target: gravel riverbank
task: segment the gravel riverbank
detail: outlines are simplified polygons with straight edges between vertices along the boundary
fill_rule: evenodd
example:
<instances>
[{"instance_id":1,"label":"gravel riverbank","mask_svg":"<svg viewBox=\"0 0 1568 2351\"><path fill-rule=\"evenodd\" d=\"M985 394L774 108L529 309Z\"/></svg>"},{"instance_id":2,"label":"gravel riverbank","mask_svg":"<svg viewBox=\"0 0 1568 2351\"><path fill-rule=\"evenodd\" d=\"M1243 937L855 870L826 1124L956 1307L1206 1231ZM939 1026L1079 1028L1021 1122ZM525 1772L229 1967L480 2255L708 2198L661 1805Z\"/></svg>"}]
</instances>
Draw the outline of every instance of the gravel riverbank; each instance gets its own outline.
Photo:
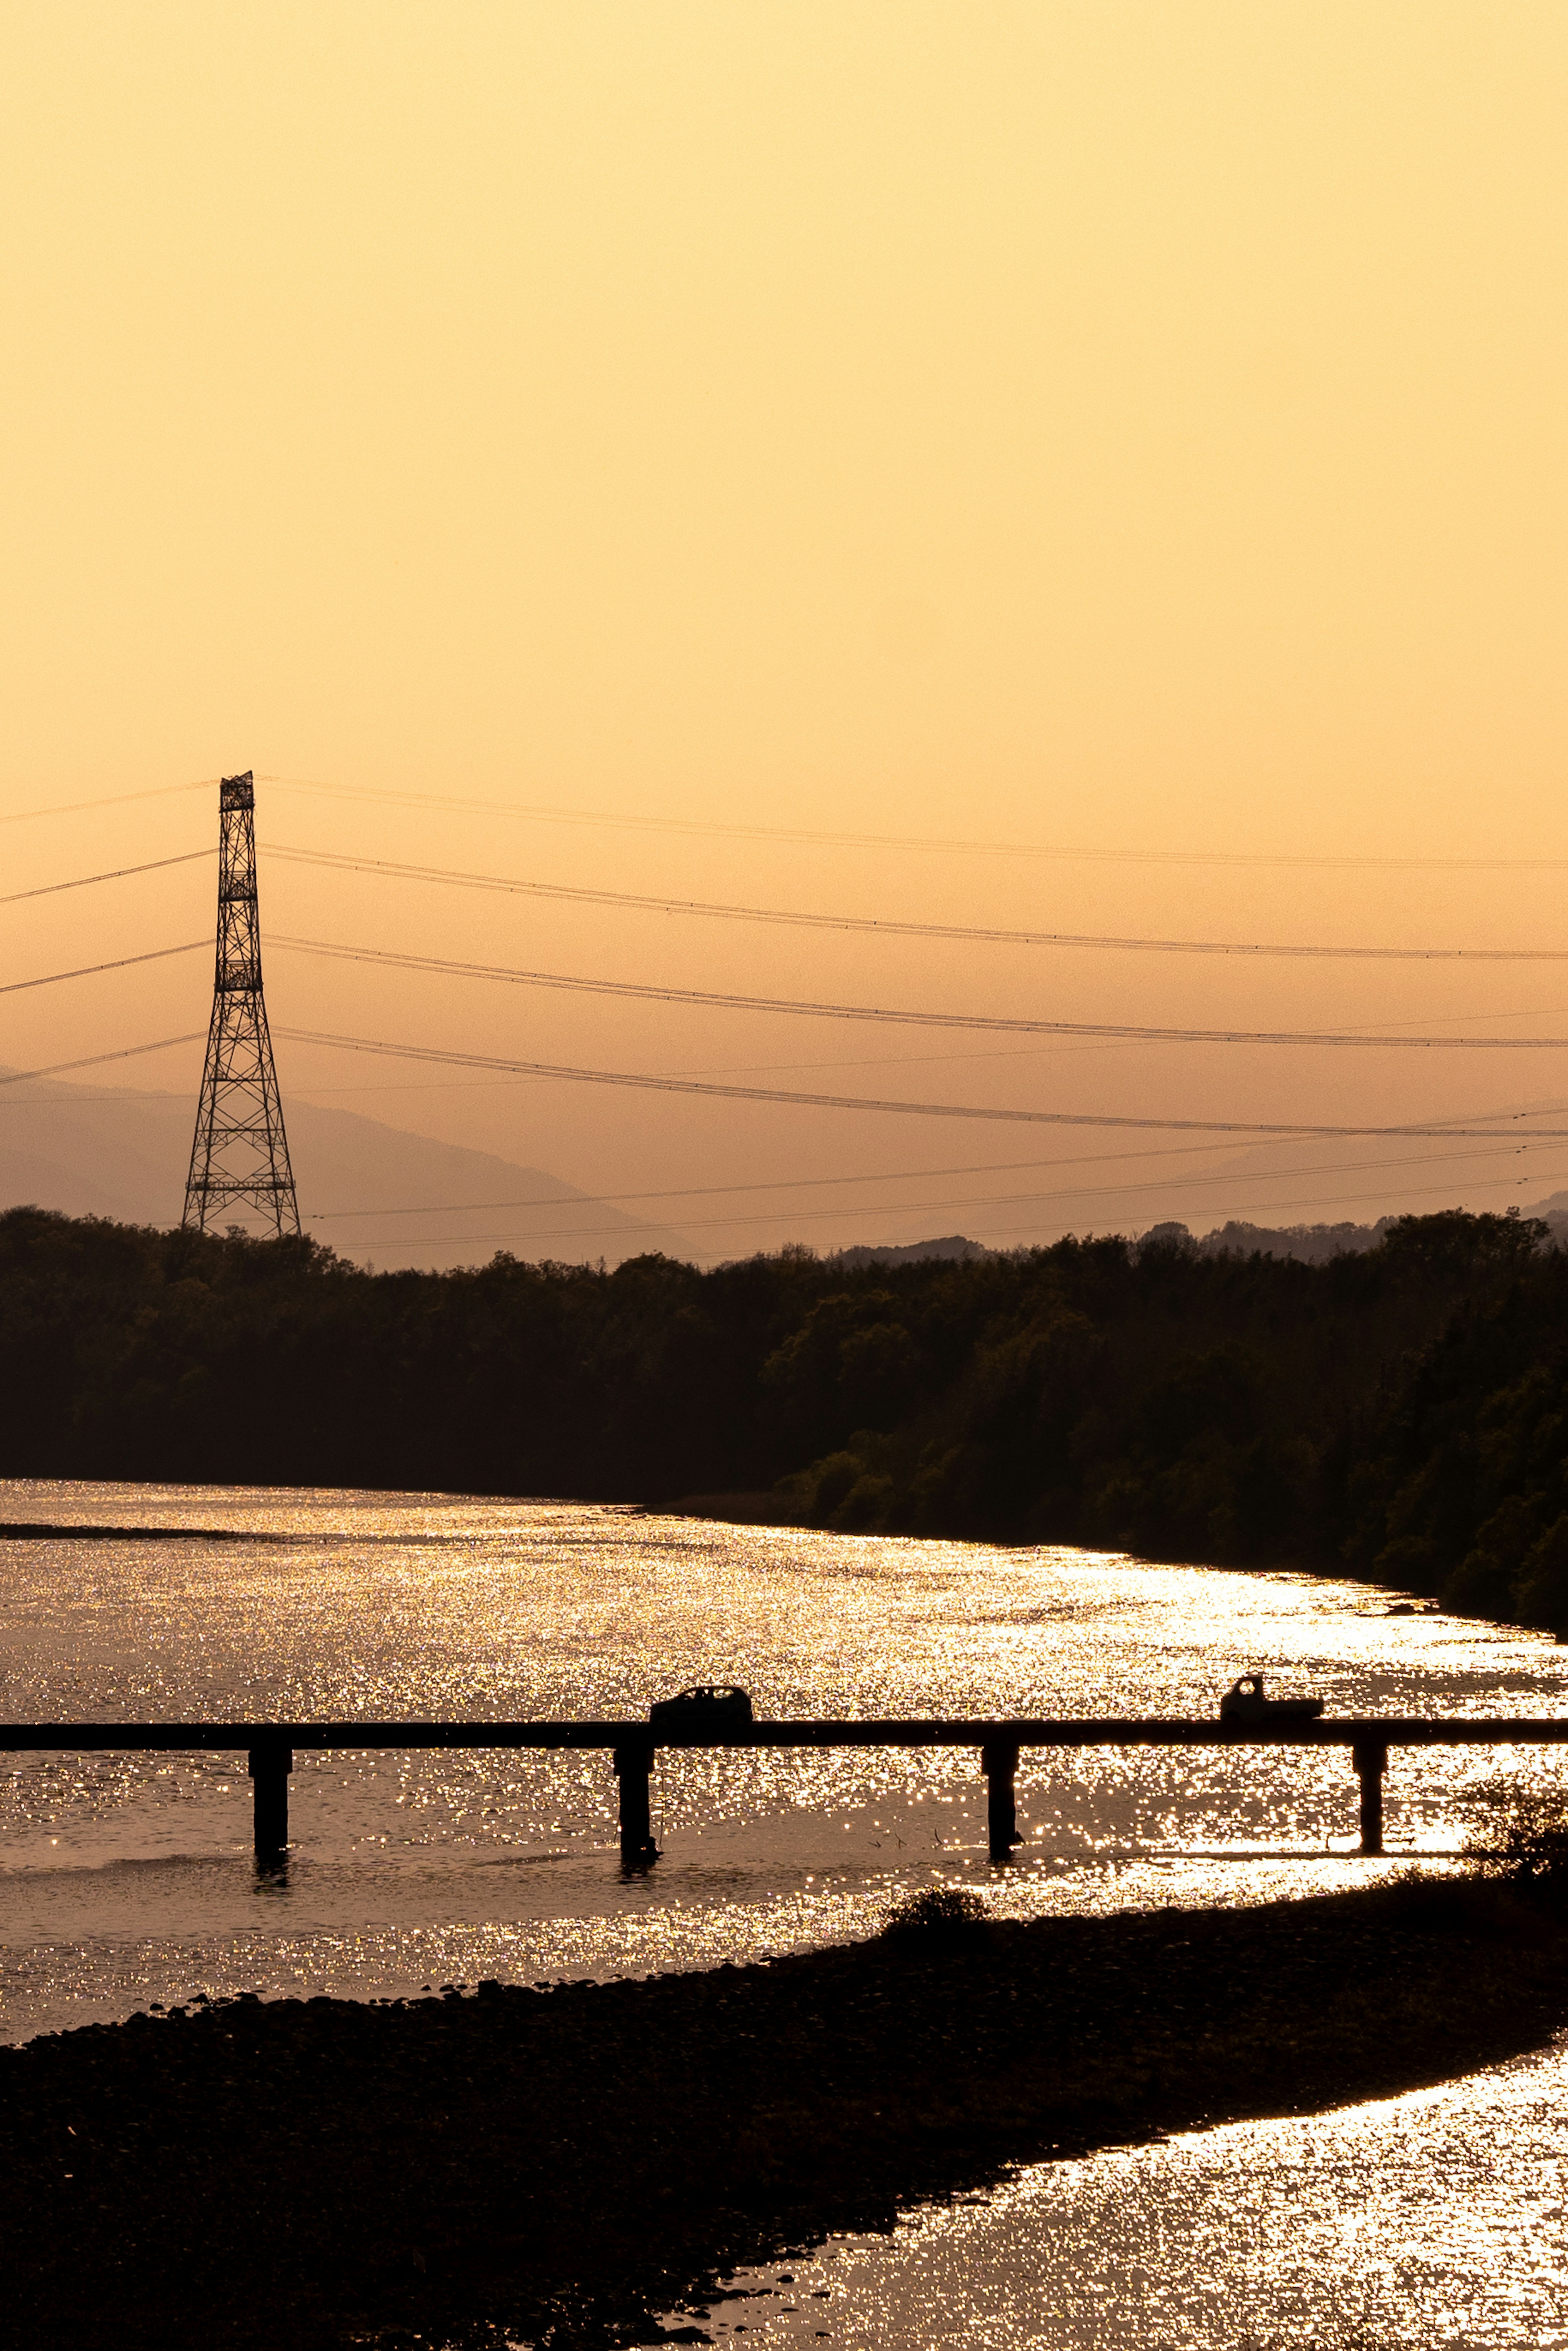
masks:
<instances>
[{"instance_id":1,"label":"gravel riverbank","mask_svg":"<svg viewBox=\"0 0 1568 2351\"><path fill-rule=\"evenodd\" d=\"M982 2188L1019 2162L1249 2116L1309 2111L1431 2082L1538 2045L1568 2016L1568 1935L1500 1886L1408 1882L1307 1903L931 1929L737 1969L599 1985L498 1986L402 2003L241 2001L46 2037L0 2053L0 2255L13 2341L47 2351L340 2351L350 2344L497 2351L507 2340L570 2351L668 2339L652 2312L701 2304L722 2272L838 2232L886 2226L899 2206Z\"/></svg>"}]
</instances>

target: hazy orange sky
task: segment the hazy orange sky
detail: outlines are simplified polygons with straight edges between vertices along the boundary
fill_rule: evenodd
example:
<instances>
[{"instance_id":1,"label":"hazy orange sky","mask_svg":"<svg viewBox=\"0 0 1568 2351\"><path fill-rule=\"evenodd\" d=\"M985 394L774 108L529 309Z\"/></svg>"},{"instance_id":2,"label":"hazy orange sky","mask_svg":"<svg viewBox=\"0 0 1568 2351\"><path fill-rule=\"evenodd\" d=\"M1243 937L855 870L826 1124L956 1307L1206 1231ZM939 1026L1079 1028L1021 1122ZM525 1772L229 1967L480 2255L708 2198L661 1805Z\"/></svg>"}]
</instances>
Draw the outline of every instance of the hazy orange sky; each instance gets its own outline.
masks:
<instances>
[{"instance_id":1,"label":"hazy orange sky","mask_svg":"<svg viewBox=\"0 0 1568 2351\"><path fill-rule=\"evenodd\" d=\"M625 891L993 926L1343 944L1568 947L1564 617L1568 13L1469 5L59 5L12 1L0 73L5 552L0 817L238 770L337 789L257 789L267 932L678 987L1052 1019L1204 1027L1568 1034L1568 966L1272 963L883 939L507 898L266 861L287 843ZM601 1068L708 1073L852 1094L1161 1117L1368 1123L1568 1099L1568 1055L1047 1042L640 1004L336 964L277 949L267 979L273 1024ZM591 1192L899 1171L1129 1147L1113 1137L497 1081L279 1040L283 1089L546 1168ZM211 967L199 956L6 998L0 1060L26 1068L204 1027ZM5 981L209 934L213 876L202 864L5 908ZM0 823L5 893L204 844L215 831L215 791ZM904 1209L956 1192L889 1181L883 1218L758 1195L756 1221L702 1233L705 1249L1125 1222L1126 1207ZM1086 857L832 844L487 813L475 805L1100 852ZM1568 1182L1568 1144L1432 1176L1431 1199L1494 1206ZM1293 1216L1379 1214L1348 1175L1275 1187ZM135 1063L126 1081L196 1089L200 1048Z\"/></svg>"}]
</instances>

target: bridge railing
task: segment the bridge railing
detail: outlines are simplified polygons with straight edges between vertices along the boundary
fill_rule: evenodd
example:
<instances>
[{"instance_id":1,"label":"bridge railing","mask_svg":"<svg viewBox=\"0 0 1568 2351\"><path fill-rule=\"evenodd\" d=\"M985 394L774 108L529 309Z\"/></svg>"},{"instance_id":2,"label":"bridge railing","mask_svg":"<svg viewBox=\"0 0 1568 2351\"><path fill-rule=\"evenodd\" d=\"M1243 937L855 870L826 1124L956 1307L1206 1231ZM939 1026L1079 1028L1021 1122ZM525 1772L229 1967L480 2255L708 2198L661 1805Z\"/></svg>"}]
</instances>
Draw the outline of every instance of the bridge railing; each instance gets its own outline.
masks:
<instances>
[{"instance_id":1,"label":"bridge railing","mask_svg":"<svg viewBox=\"0 0 1568 2351\"><path fill-rule=\"evenodd\" d=\"M623 1720L234 1723L70 1723L0 1725L0 1751L162 1751L246 1752L253 1786L254 1844L258 1867L278 1867L288 1845L288 1782L296 1751L475 1750L608 1750L619 1782L620 1855L625 1871L645 1870L659 1856L651 1827L651 1777L657 1750L895 1747L977 1749L988 1787L988 1852L993 1864L1006 1864L1017 1844L1016 1771L1023 1749L1172 1747L1346 1747L1359 1782L1360 1852L1374 1856L1384 1850L1383 1782L1391 1747L1568 1745L1568 1719L1452 1716L1288 1719L1260 1724L1185 1719L914 1719L768 1721L718 1725L659 1725Z\"/></svg>"}]
</instances>

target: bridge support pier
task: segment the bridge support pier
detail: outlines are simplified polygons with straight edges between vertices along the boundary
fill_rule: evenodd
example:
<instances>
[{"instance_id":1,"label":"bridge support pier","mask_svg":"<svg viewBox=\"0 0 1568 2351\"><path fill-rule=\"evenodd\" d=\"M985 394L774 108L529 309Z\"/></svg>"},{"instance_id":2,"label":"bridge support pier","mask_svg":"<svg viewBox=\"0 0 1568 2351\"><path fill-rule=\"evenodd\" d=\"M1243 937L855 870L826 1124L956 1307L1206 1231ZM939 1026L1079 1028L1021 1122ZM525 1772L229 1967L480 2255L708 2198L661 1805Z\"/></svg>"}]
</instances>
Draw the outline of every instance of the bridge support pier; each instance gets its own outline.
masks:
<instances>
[{"instance_id":1,"label":"bridge support pier","mask_svg":"<svg viewBox=\"0 0 1568 2351\"><path fill-rule=\"evenodd\" d=\"M1360 1787L1359 1818L1361 1855L1372 1856L1384 1855L1384 1775L1386 1769L1388 1750L1385 1741L1368 1740L1356 1742L1353 1748L1353 1759Z\"/></svg>"},{"instance_id":2,"label":"bridge support pier","mask_svg":"<svg viewBox=\"0 0 1568 2351\"><path fill-rule=\"evenodd\" d=\"M270 1740L249 1749L248 1771L253 1782L255 1861L258 1868L276 1869L284 1862L288 1842L288 1781L293 1762L292 1748L281 1741Z\"/></svg>"},{"instance_id":3,"label":"bridge support pier","mask_svg":"<svg viewBox=\"0 0 1568 2351\"><path fill-rule=\"evenodd\" d=\"M619 1823L621 1865L623 1872L641 1872L660 1857L651 1832L650 1781L654 1749L652 1741L632 1740L617 1745L613 1750L613 1769L619 1782Z\"/></svg>"},{"instance_id":4,"label":"bridge support pier","mask_svg":"<svg viewBox=\"0 0 1568 2351\"><path fill-rule=\"evenodd\" d=\"M1019 1751L1018 1742L988 1741L981 1750L982 1767L988 1782L988 1821L989 1858L993 1865L1009 1862L1015 1847L1023 1841L1017 1825L1015 1778Z\"/></svg>"}]
</instances>

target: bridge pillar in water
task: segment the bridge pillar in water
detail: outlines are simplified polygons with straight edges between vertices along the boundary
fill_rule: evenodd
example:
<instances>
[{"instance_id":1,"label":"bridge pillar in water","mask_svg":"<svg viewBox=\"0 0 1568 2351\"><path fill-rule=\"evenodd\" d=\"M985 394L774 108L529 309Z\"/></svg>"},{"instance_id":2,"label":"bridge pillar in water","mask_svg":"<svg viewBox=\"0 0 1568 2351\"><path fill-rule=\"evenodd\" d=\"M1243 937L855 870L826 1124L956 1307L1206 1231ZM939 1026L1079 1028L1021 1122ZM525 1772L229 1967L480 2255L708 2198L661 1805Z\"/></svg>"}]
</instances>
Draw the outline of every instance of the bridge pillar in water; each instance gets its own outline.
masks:
<instances>
[{"instance_id":1,"label":"bridge pillar in water","mask_svg":"<svg viewBox=\"0 0 1568 2351\"><path fill-rule=\"evenodd\" d=\"M1384 1851L1384 1775L1386 1769L1388 1750L1385 1742L1375 1740L1358 1741L1353 1748L1353 1758L1359 1782L1360 1852L1364 1855L1380 1856Z\"/></svg>"},{"instance_id":2,"label":"bridge pillar in water","mask_svg":"<svg viewBox=\"0 0 1568 2351\"><path fill-rule=\"evenodd\" d=\"M989 1859L995 1865L1009 1861L1014 1848L1023 1841L1017 1825L1015 1778L1019 1751L1017 1742L1000 1740L987 1742L981 1749L982 1767L988 1782L988 1820Z\"/></svg>"},{"instance_id":3,"label":"bridge pillar in water","mask_svg":"<svg viewBox=\"0 0 1568 2351\"><path fill-rule=\"evenodd\" d=\"M622 1741L613 1749L613 1768L619 1782L619 1821L621 1862L623 1871L643 1871L660 1856L651 1832L650 1781L654 1750L650 1740Z\"/></svg>"},{"instance_id":4,"label":"bridge pillar in water","mask_svg":"<svg viewBox=\"0 0 1568 2351\"><path fill-rule=\"evenodd\" d=\"M284 1860L288 1842L288 1779L292 1770L292 1748L281 1741L272 1740L250 1748L247 1766L254 1791L254 1851L257 1867L276 1869Z\"/></svg>"}]
</instances>

